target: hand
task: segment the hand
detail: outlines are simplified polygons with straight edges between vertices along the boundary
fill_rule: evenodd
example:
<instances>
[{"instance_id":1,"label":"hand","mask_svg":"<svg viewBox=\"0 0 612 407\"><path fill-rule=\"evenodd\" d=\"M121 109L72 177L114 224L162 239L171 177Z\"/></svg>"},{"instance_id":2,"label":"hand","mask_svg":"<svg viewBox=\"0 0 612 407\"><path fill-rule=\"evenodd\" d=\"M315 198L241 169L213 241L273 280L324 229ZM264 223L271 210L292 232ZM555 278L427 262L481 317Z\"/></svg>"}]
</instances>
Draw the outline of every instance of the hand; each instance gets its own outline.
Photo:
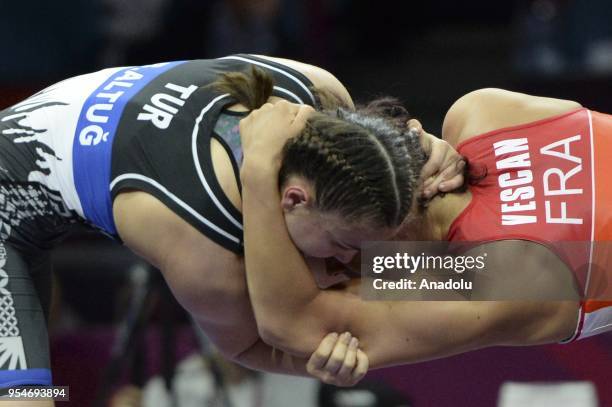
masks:
<instances>
[{"instance_id":1,"label":"hand","mask_svg":"<svg viewBox=\"0 0 612 407\"><path fill-rule=\"evenodd\" d=\"M268 103L253 111L245 118L241 120L239 125L242 147L245 160L260 160L264 162L273 162L280 163L282 149L287 140L299 134L303 129L307 119L314 110L311 106L293 104L285 101L281 101L274 104Z\"/></svg>"},{"instance_id":2,"label":"hand","mask_svg":"<svg viewBox=\"0 0 612 407\"><path fill-rule=\"evenodd\" d=\"M422 146L429 157L421 172L422 179L424 180L422 194L423 198L430 199L439 192L448 192L460 187L464 184L463 170L465 166L465 161L450 144L424 131L420 123L413 119L408 122L408 127L418 132L420 136Z\"/></svg>"},{"instance_id":3,"label":"hand","mask_svg":"<svg viewBox=\"0 0 612 407\"><path fill-rule=\"evenodd\" d=\"M368 371L369 361L366 354L358 348L359 343L357 339L353 337L347 332L341 335L334 333L328 334L323 340L316 351L312 355L307 364L307 372L325 383L340 386L352 386L359 382L365 375Z\"/></svg>"}]
</instances>

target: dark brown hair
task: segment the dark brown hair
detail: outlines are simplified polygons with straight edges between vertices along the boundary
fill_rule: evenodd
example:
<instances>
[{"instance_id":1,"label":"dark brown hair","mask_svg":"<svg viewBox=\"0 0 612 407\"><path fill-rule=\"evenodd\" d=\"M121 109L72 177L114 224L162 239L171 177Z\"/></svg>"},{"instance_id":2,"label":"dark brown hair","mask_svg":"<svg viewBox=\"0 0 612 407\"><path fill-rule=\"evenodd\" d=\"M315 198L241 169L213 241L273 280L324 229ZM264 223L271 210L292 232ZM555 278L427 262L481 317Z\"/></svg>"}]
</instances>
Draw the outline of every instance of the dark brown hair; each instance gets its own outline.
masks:
<instances>
[{"instance_id":1,"label":"dark brown hair","mask_svg":"<svg viewBox=\"0 0 612 407\"><path fill-rule=\"evenodd\" d=\"M283 153L283 159L279 175L279 184L283 185L292 175L300 175L313 182L316 196L315 205L318 210L336 213L349 222L366 222L373 227L396 227L401 223L410 210L422 167L426 159L417 135L408 132L404 115L408 114L394 99L382 99L353 111L341 106L340 99L327 92L313 89L317 102L317 112L310 117L304 130L301 134L287 141ZM235 72L224 74L213 86L219 91L230 94L249 109L259 108L272 95L273 80L265 71L254 67L248 72Z\"/></svg>"}]
</instances>

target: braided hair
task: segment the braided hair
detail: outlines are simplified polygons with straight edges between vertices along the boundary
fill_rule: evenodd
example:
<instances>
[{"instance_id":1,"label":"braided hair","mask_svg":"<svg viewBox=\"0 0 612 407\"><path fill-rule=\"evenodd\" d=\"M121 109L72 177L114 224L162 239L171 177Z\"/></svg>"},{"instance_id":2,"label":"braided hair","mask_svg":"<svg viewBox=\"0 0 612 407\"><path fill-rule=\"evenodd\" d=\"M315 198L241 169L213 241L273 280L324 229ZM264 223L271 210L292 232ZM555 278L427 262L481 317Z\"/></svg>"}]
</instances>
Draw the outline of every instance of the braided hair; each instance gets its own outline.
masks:
<instances>
[{"instance_id":1,"label":"braided hair","mask_svg":"<svg viewBox=\"0 0 612 407\"><path fill-rule=\"evenodd\" d=\"M292 175L299 175L313 182L316 197L315 203L318 210L336 213L349 222L364 221L378 227L396 227L401 223L410 210L422 167L426 157L422 150L417 136L394 126L382 117L371 116L358 111L350 112L339 108L333 115L328 112L315 113L309 118L305 130L299 135L288 141L284 148L279 180L281 186Z\"/></svg>"},{"instance_id":2,"label":"braided hair","mask_svg":"<svg viewBox=\"0 0 612 407\"><path fill-rule=\"evenodd\" d=\"M287 141L283 151L283 158L279 175L279 186L284 185L292 175L302 176L313 183L315 192L315 206L319 211L336 213L348 222L365 222L375 227L396 227L400 225L410 210L420 177L420 171L426 160L417 135L406 129L407 113L395 100L387 98L375 101L367 106L353 111L339 105L339 99L321 90L313 89L319 103L317 110L308 120L304 130L301 134ZM267 73L258 68L252 68L250 72L224 74L214 85L218 90L232 94L237 100L249 108L254 109L262 105L272 93L273 81Z\"/></svg>"}]
</instances>

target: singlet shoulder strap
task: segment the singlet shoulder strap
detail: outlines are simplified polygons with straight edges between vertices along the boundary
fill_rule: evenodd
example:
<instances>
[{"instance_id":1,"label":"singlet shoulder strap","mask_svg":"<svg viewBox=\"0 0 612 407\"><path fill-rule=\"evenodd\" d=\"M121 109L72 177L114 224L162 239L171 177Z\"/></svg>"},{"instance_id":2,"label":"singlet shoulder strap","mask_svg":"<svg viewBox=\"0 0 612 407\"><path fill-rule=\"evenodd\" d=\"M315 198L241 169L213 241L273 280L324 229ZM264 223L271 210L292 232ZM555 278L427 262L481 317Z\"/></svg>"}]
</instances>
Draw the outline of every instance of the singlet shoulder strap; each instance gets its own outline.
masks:
<instances>
[{"instance_id":1,"label":"singlet shoulder strap","mask_svg":"<svg viewBox=\"0 0 612 407\"><path fill-rule=\"evenodd\" d=\"M315 105L316 101L315 97L311 90L312 82L302 73L286 65L262 58L247 54L239 54L220 58L222 60L235 60L258 66L267 70L271 71L275 78L275 83L274 87L275 95L282 97L294 103Z\"/></svg>"}]
</instances>

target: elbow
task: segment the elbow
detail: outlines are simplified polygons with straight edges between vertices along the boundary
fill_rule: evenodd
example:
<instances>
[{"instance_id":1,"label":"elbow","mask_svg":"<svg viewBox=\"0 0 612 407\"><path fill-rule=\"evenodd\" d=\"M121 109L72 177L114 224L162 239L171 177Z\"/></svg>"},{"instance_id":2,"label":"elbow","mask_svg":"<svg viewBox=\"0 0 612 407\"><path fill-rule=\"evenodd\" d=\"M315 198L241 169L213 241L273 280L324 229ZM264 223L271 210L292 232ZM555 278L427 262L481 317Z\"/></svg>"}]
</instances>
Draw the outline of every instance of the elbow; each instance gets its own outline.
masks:
<instances>
[{"instance_id":1,"label":"elbow","mask_svg":"<svg viewBox=\"0 0 612 407\"><path fill-rule=\"evenodd\" d=\"M258 340L246 348L239 351L231 351L225 350L218 348L219 353L225 359L229 361L237 364L245 368L253 370L263 371L261 366L255 361L254 361L252 356L250 355L254 349L261 342Z\"/></svg>"},{"instance_id":2,"label":"elbow","mask_svg":"<svg viewBox=\"0 0 612 407\"><path fill-rule=\"evenodd\" d=\"M287 349L294 342L292 336L291 329L288 325L277 320L269 321L258 322L258 333L264 342L271 346L282 349Z\"/></svg>"},{"instance_id":3,"label":"elbow","mask_svg":"<svg viewBox=\"0 0 612 407\"><path fill-rule=\"evenodd\" d=\"M246 367L243 361L243 357L244 353L248 351L249 348L242 350L238 351L226 349L222 347L217 346L216 349L219 355L223 357L224 359L241 365Z\"/></svg>"},{"instance_id":4,"label":"elbow","mask_svg":"<svg viewBox=\"0 0 612 407\"><path fill-rule=\"evenodd\" d=\"M281 311L276 307L272 308L268 307L260 307L260 312L255 312L256 321L259 337L268 345L285 350L294 342L294 333L299 325L299 318L294 317L291 313Z\"/></svg>"},{"instance_id":5,"label":"elbow","mask_svg":"<svg viewBox=\"0 0 612 407\"><path fill-rule=\"evenodd\" d=\"M259 335L265 343L295 356L308 357L315 351L326 334L333 332L338 332L338 324L328 318L323 310L330 309L317 301L311 301L308 305L301 308L294 308L289 311L286 307L284 313L277 310L256 314L256 318Z\"/></svg>"},{"instance_id":6,"label":"elbow","mask_svg":"<svg viewBox=\"0 0 612 407\"><path fill-rule=\"evenodd\" d=\"M299 328L300 324L280 321L272 321L266 323L258 324L258 331L259 335L265 343L273 347L293 355L303 357L309 357L314 350L309 345L311 332Z\"/></svg>"}]
</instances>

